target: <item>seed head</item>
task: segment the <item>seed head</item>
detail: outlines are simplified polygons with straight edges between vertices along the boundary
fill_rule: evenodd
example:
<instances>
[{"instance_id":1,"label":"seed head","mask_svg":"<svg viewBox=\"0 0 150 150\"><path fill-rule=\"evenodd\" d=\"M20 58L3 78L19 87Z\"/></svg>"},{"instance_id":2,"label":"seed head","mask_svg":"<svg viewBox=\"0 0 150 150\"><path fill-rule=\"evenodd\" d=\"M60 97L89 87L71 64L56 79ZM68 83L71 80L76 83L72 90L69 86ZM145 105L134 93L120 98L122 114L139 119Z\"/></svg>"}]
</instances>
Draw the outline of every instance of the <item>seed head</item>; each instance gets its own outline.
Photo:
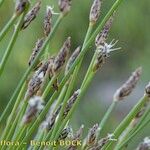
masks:
<instances>
[{"instance_id":1,"label":"seed head","mask_svg":"<svg viewBox=\"0 0 150 150\"><path fill-rule=\"evenodd\" d=\"M135 72L132 73L132 74L126 82L118 89L114 95L114 99L115 101L119 101L124 99L126 97L132 92L140 78L142 72L142 68L140 67L136 69Z\"/></svg>"},{"instance_id":2,"label":"seed head","mask_svg":"<svg viewBox=\"0 0 150 150\"><path fill-rule=\"evenodd\" d=\"M149 84L146 86L145 91L146 94L149 98L150 96L150 81Z\"/></svg>"},{"instance_id":3,"label":"seed head","mask_svg":"<svg viewBox=\"0 0 150 150\"><path fill-rule=\"evenodd\" d=\"M67 105L64 111L63 117L65 118L68 114L72 107L79 95L81 91L80 89L76 91L75 91L68 101L67 104Z\"/></svg>"},{"instance_id":4,"label":"seed head","mask_svg":"<svg viewBox=\"0 0 150 150\"><path fill-rule=\"evenodd\" d=\"M62 130L61 134L59 136L58 141L61 140L65 140L71 132L72 131L71 127L67 126L69 127L66 127L66 128Z\"/></svg>"},{"instance_id":5,"label":"seed head","mask_svg":"<svg viewBox=\"0 0 150 150\"><path fill-rule=\"evenodd\" d=\"M25 17L24 21L21 28L24 29L28 27L31 22L35 19L40 9L41 1L38 1L35 5L28 13Z\"/></svg>"},{"instance_id":6,"label":"seed head","mask_svg":"<svg viewBox=\"0 0 150 150\"><path fill-rule=\"evenodd\" d=\"M98 19L100 15L101 1L102 0L94 0L93 4L91 8L89 19L92 24L95 24Z\"/></svg>"},{"instance_id":7,"label":"seed head","mask_svg":"<svg viewBox=\"0 0 150 150\"><path fill-rule=\"evenodd\" d=\"M28 87L27 94L26 92L26 97L27 99L31 97L37 93L41 88L42 86L43 81L44 83L44 78L48 68L48 62L45 62L35 73L29 82Z\"/></svg>"},{"instance_id":8,"label":"seed head","mask_svg":"<svg viewBox=\"0 0 150 150\"><path fill-rule=\"evenodd\" d=\"M95 63L93 69L94 72L101 68L101 67L105 62L108 57L109 57L109 53L113 51L119 50L121 48L113 48L116 44L118 41L114 42L114 41L113 39L110 43L110 44L105 43L97 48L96 52L97 54L96 53L96 58Z\"/></svg>"},{"instance_id":9,"label":"seed head","mask_svg":"<svg viewBox=\"0 0 150 150\"><path fill-rule=\"evenodd\" d=\"M42 101L41 97L36 96L32 98L29 100L29 106L23 118L23 124L27 124L31 122L37 115L44 107L43 104L43 99Z\"/></svg>"},{"instance_id":10,"label":"seed head","mask_svg":"<svg viewBox=\"0 0 150 150\"><path fill-rule=\"evenodd\" d=\"M40 38L42 39L38 39L38 40L35 45L35 46L31 55L28 63L29 65L30 66L34 60L38 53L42 47L44 42L44 38Z\"/></svg>"},{"instance_id":11,"label":"seed head","mask_svg":"<svg viewBox=\"0 0 150 150\"><path fill-rule=\"evenodd\" d=\"M51 31L52 23L52 8L49 6L47 6L47 9L44 20L44 32L45 36L48 36Z\"/></svg>"},{"instance_id":12,"label":"seed head","mask_svg":"<svg viewBox=\"0 0 150 150\"><path fill-rule=\"evenodd\" d=\"M98 141L98 143L90 150L101 150L104 146L106 144L110 141L116 141L118 140L114 139L113 138L114 135L112 134L108 134L107 136Z\"/></svg>"},{"instance_id":13,"label":"seed head","mask_svg":"<svg viewBox=\"0 0 150 150\"><path fill-rule=\"evenodd\" d=\"M69 13L71 8L71 0L59 0L58 2L59 8L62 14L65 15Z\"/></svg>"},{"instance_id":14,"label":"seed head","mask_svg":"<svg viewBox=\"0 0 150 150\"><path fill-rule=\"evenodd\" d=\"M67 73L70 69L72 65L80 53L80 51L81 47L77 47L69 59L67 63L65 72L67 75Z\"/></svg>"},{"instance_id":15,"label":"seed head","mask_svg":"<svg viewBox=\"0 0 150 150\"><path fill-rule=\"evenodd\" d=\"M17 0L16 5L15 11L16 15L20 15L26 8L29 3L29 1L27 0Z\"/></svg>"},{"instance_id":16,"label":"seed head","mask_svg":"<svg viewBox=\"0 0 150 150\"><path fill-rule=\"evenodd\" d=\"M74 141L74 144L73 145L69 145L71 146L67 149L69 150L77 150L78 146L77 142L79 141L82 135L84 127L84 125L82 125L76 133L77 134L73 135L72 141Z\"/></svg>"},{"instance_id":17,"label":"seed head","mask_svg":"<svg viewBox=\"0 0 150 150\"><path fill-rule=\"evenodd\" d=\"M54 74L53 69L55 57L50 57L48 60L49 64L47 72L48 75L51 79L53 77L55 73Z\"/></svg>"},{"instance_id":18,"label":"seed head","mask_svg":"<svg viewBox=\"0 0 150 150\"><path fill-rule=\"evenodd\" d=\"M96 47L99 47L105 43L110 29L112 25L113 20L113 16L112 15L106 23L103 29L97 36L95 40L95 43Z\"/></svg>"},{"instance_id":19,"label":"seed head","mask_svg":"<svg viewBox=\"0 0 150 150\"><path fill-rule=\"evenodd\" d=\"M59 53L56 57L54 61L53 69L53 73L55 74L59 72L65 63L69 52L69 50L71 46L71 39L69 36L63 45Z\"/></svg>"},{"instance_id":20,"label":"seed head","mask_svg":"<svg viewBox=\"0 0 150 150\"><path fill-rule=\"evenodd\" d=\"M86 141L86 145L89 146L90 146L94 145L97 141L97 136L99 128L99 126L100 125L96 124L89 130L88 135Z\"/></svg>"},{"instance_id":21,"label":"seed head","mask_svg":"<svg viewBox=\"0 0 150 150\"><path fill-rule=\"evenodd\" d=\"M54 125L57 117L60 111L62 105L60 105L56 110L56 111L51 114L50 115L45 122L46 122L45 130L46 129L48 131L50 131Z\"/></svg>"},{"instance_id":22,"label":"seed head","mask_svg":"<svg viewBox=\"0 0 150 150\"><path fill-rule=\"evenodd\" d=\"M149 150L150 148L150 137L147 137L143 139L145 140L141 143L140 144L136 150Z\"/></svg>"}]
</instances>

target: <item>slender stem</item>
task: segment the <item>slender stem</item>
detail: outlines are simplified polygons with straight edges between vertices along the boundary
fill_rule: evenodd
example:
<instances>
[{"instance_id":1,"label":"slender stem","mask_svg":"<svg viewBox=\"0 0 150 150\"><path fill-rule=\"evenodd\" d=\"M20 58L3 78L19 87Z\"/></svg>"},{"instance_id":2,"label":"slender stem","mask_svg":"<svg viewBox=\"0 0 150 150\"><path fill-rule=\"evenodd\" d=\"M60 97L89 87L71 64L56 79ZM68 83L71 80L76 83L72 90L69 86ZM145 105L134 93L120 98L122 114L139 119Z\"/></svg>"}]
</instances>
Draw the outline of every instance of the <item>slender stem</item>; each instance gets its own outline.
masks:
<instances>
[{"instance_id":1,"label":"slender stem","mask_svg":"<svg viewBox=\"0 0 150 150\"><path fill-rule=\"evenodd\" d=\"M134 129L131 133L130 137L129 135L126 139L124 139L122 143L120 143L119 147L118 145L118 150L125 146L128 142L129 143L130 140L134 137L135 137L136 134L141 130L149 123L150 123L150 120L144 122L145 118L150 115L150 109L148 109L143 116L140 121L140 122Z\"/></svg>"},{"instance_id":2,"label":"slender stem","mask_svg":"<svg viewBox=\"0 0 150 150\"><path fill-rule=\"evenodd\" d=\"M80 87L83 87L79 89L81 89L81 93L80 94L76 100L76 101L73 106L71 110L70 110L68 114L61 124L61 127L60 125L59 129L56 134L53 140L56 140L58 137L60 133L64 127L71 116L75 110L80 101L81 98L84 94L86 90L94 76L94 74L90 74L90 75L86 83L87 84L83 84L85 85Z\"/></svg>"},{"instance_id":3,"label":"slender stem","mask_svg":"<svg viewBox=\"0 0 150 150\"><path fill-rule=\"evenodd\" d=\"M67 102L70 96L70 94L72 90L73 86L72 85L74 82L76 78L75 79L76 75L77 74L73 74L70 82L68 86L68 84L65 84L65 87L68 87L68 89L65 97L63 103L59 116L59 117L55 125L54 130L53 130L51 135L50 140L54 140L52 139L54 138L57 131L58 131L59 127L61 124L61 122L63 118L63 114L67 104ZM48 135L47 138L48 140Z\"/></svg>"},{"instance_id":4,"label":"slender stem","mask_svg":"<svg viewBox=\"0 0 150 150\"><path fill-rule=\"evenodd\" d=\"M30 67L28 68L27 69L19 83L10 100L7 106L2 114L0 118L0 125L7 117L7 116L11 111L12 106L14 103L18 93L20 90L20 89L28 76L34 67L34 66L39 59L45 49L47 45L50 41L56 30L62 19L62 16L58 16L60 17L58 18L55 25L54 26L52 31L45 42L44 42L43 46L37 55Z\"/></svg>"},{"instance_id":5,"label":"slender stem","mask_svg":"<svg viewBox=\"0 0 150 150\"><path fill-rule=\"evenodd\" d=\"M150 123L150 119L149 119L143 123L130 137L121 145L119 149L120 149L134 137L146 126Z\"/></svg>"},{"instance_id":6,"label":"slender stem","mask_svg":"<svg viewBox=\"0 0 150 150\"><path fill-rule=\"evenodd\" d=\"M82 84L84 85L86 81L88 78L89 74L90 74L93 67L93 65L95 61L97 55L96 51L98 50L96 50L93 57L92 58L90 65L88 68L88 70L85 76Z\"/></svg>"},{"instance_id":7,"label":"slender stem","mask_svg":"<svg viewBox=\"0 0 150 150\"><path fill-rule=\"evenodd\" d=\"M23 20L26 13L26 10L22 15L20 19L15 27L14 32L9 44L8 45L8 46L3 57L1 61L0 68L0 77L3 71L9 56L16 41L20 30L20 26L21 26Z\"/></svg>"},{"instance_id":8,"label":"slender stem","mask_svg":"<svg viewBox=\"0 0 150 150\"><path fill-rule=\"evenodd\" d=\"M117 101L113 101L109 107L103 118L100 123L99 126L98 136L100 136L100 134L106 124L107 121L115 107L116 107Z\"/></svg>"},{"instance_id":9,"label":"slender stem","mask_svg":"<svg viewBox=\"0 0 150 150\"><path fill-rule=\"evenodd\" d=\"M72 73L77 64L79 63L81 58L84 56L87 51L88 48L94 40L97 35L101 30L105 24L106 22L113 13L117 8L123 0L117 0L112 7L105 17L101 24L98 26L96 30L92 36L88 41L82 51L79 55L75 62L74 63L71 68L63 79L60 85L60 88L64 86L65 82L67 81L69 77ZM42 120L40 118L40 121L37 119L34 124L34 126L32 127L31 128L26 136L23 141L23 142L27 140L28 140L28 139L31 135L34 130L34 128L33 127L36 127L38 123L39 122ZM22 82L26 77L34 65L31 65L31 66L26 72L17 89L13 96L13 98L15 97L18 92L19 88L20 90L20 85L22 85ZM45 115L46 109L49 109L49 105L52 105L48 103L43 112L41 116L44 117ZM42 55L42 50L45 49L45 45L46 47L45 43L44 45L40 52L34 61L35 63L36 61L40 55L41 53ZM55 92L53 96L57 96L57 92ZM36 122L37 120L37 124Z\"/></svg>"},{"instance_id":10,"label":"slender stem","mask_svg":"<svg viewBox=\"0 0 150 150\"><path fill-rule=\"evenodd\" d=\"M26 83L25 82L19 94L15 104L11 113L8 120L5 128L7 130L8 128L9 130L12 125L12 122L14 122L14 117L16 120L15 114L16 116L16 112L19 107L19 105L21 101L25 91L26 87Z\"/></svg>"},{"instance_id":11,"label":"slender stem","mask_svg":"<svg viewBox=\"0 0 150 150\"><path fill-rule=\"evenodd\" d=\"M70 74L72 70L76 64L80 63L80 60L79 59L83 57L87 50L87 49L94 40L97 35L101 30L105 24L106 22L113 13L117 8L123 0L116 0L116 1L112 7L106 15L102 22L97 28L96 30L93 34L91 38L87 41L80 54L72 66L68 73L65 77L68 75L70 75ZM59 134L72 114L74 111L79 102L79 100L85 91L92 79L94 75L94 72L92 75L92 72L89 76L89 78L87 80L86 84L82 84L80 90L81 88L81 92L75 103L73 107L70 111L66 118L65 118L58 131L56 134L55 139L57 139L59 135Z\"/></svg>"},{"instance_id":12,"label":"slender stem","mask_svg":"<svg viewBox=\"0 0 150 150\"><path fill-rule=\"evenodd\" d=\"M13 119L11 123L10 121L9 124L8 123L5 129L4 133L2 137L3 140L8 138L9 140L11 136L12 138L14 130L17 126L17 124L19 121L20 120L21 120L23 115L25 112L28 105L27 99L26 101L25 99L22 105L22 106L17 114L17 117L16 115L14 122Z\"/></svg>"},{"instance_id":13,"label":"slender stem","mask_svg":"<svg viewBox=\"0 0 150 150\"><path fill-rule=\"evenodd\" d=\"M18 17L19 16L14 14L5 26L0 33L0 42L2 40L10 28L14 23ZM1 4L0 3L0 5L1 5Z\"/></svg>"},{"instance_id":14,"label":"slender stem","mask_svg":"<svg viewBox=\"0 0 150 150\"><path fill-rule=\"evenodd\" d=\"M60 88L59 90L54 92L54 93L46 105L44 109L40 114L31 127L28 132L27 135L26 135L18 148L19 149L21 149L23 145L21 144L28 141L29 141L32 136L33 133L37 130L39 125L43 119L44 119L46 115L49 110L49 109L59 94L60 92Z\"/></svg>"},{"instance_id":15,"label":"slender stem","mask_svg":"<svg viewBox=\"0 0 150 150\"><path fill-rule=\"evenodd\" d=\"M52 85L55 81L57 77L58 76L54 76L51 81L49 81L48 85L47 85L45 90L44 91L42 95L42 98L45 99L49 92L52 86Z\"/></svg>"},{"instance_id":16,"label":"slender stem","mask_svg":"<svg viewBox=\"0 0 150 150\"><path fill-rule=\"evenodd\" d=\"M68 85L65 85L62 90L62 89L57 101L59 102L57 104L59 106L59 104L61 104L62 101L63 99L64 98L64 102L65 102L65 98L64 97L66 92L68 88L69 89ZM46 141L50 139L50 138L53 133L56 132L53 130L53 132L52 132L52 129L48 132L47 136L45 138L44 141ZM39 149L43 149L44 145L41 145ZM62 121L59 119L60 117L58 118L57 122L59 122L59 120ZM58 125L58 123L56 123L56 125L55 126ZM64 106L64 103L63 106ZM54 129L56 129L54 128ZM68 100L68 99L67 99ZM60 112L61 113L61 112ZM61 114L60 115L61 115Z\"/></svg>"},{"instance_id":17,"label":"slender stem","mask_svg":"<svg viewBox=\"0 0 150 150\"><path fill-rule=\"evenodd\" d=\"M130 112L125 118L118 126L115 130L114 133L114 138L118 139L119 137L127 127L135 116L140 110L143 106L146 101L148 101L148 97L145 95L144 94L143 98L140 99L138 103L134 106ZM109 141L111 142L107 142L109 143L105 146L107 150L112 149L112 145L114 144L114 141Z\"/></svg>"}]
</instances>

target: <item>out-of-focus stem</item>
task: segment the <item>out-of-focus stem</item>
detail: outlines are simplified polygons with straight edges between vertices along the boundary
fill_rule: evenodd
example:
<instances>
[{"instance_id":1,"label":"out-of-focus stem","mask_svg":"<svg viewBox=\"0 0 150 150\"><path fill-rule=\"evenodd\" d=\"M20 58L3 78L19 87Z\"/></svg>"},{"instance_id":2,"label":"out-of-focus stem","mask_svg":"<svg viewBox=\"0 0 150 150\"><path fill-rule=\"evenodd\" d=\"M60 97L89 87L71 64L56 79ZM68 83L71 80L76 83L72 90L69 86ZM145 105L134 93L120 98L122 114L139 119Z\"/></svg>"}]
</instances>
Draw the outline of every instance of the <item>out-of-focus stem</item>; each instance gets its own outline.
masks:
<instances>
[{"instance_id":1,"label":"out-of-focus stem","mask_svg":"<svg viewBox=\"0 0 150 150\"><path fill-rule=\"evenodd\" d=\"M14 23L18 17L19 16L14 14L5 26L0 33L0 42L2 40L8 31L11 27L11 25L12 27ZM3 3L3 1L0 3L0 5L3 5L1 3Z\"/></svg>"}]
</instances>

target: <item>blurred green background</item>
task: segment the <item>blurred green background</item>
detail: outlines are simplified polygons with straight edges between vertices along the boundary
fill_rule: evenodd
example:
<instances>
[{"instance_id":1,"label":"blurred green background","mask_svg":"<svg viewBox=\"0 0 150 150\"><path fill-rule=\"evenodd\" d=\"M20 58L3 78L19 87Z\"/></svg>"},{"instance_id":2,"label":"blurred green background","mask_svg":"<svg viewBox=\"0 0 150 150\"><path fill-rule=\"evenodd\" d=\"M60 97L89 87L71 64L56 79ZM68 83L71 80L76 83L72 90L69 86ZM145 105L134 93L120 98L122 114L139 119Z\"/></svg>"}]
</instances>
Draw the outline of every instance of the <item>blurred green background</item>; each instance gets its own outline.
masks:
<instances>
[{"instance_id":1,"label":"blurred green background","mask_svg":"<svg viewBox=\"0 0 150 150\"><path fill-rule=\"evenodd\" d=\"M109 42L113 39L119 40L117 46L122 48L123 50L113 53L104 66L101 71L99 71L89 88L73 118L72 123L74 128L77 128L80 124L85 124L87 130L95 123L99 122L112 100L113 94L118 87L125 81L133 70L139 66L142 66L143 72L141 79L138 86L130 97L119 105L113 113L109 120L107 130L105 130L102 136L112 132L116 126L123 118L142 95L143 94L145 85L149 82L150 78L150 8L149 10L150 0L143 1L135 0L125 0L119 8L116 14L115 19L108 41ZM20 33L12 53L11 54L6 66L3 74L0 80L0 113L3 111L10 97L24 72L27 67L27 63L33 48L37 39L43 36L42 25L43 27L43 19L47 5L54 6L54 10L58 13L57 0L42 0L42 6L38 16L34 22L25 30ZM50 48L50 54L57 53L63 42L68 36L72 36L72 52L78 45L82 45L88 25L88 19L89 11L93 0L74 0L70 14L64 19L52 40ZM14 9L14 4L11 0L7 0L0 9L0 29L2 29L10 18ZM88 52L84 60L84 63L80 72L77 88L80 84L80 83L83 78L91 58L94 51L94 47L91 47ZM1 59L11 37L13 29L11 30L0 44L0 59ZM109 0L103 0L101 14L99 22L100 22L113 3L115 1ZM137 138L138 139L132 142L136 144L145 136L149 136L147 132L150 127L148 127L140 133ZM54 16L53 23L56 21L57 16ZM33 5L36 1L35 0L31 0ZM131 150L136 145L132 144Z\"/></svg>"}]
</instances>

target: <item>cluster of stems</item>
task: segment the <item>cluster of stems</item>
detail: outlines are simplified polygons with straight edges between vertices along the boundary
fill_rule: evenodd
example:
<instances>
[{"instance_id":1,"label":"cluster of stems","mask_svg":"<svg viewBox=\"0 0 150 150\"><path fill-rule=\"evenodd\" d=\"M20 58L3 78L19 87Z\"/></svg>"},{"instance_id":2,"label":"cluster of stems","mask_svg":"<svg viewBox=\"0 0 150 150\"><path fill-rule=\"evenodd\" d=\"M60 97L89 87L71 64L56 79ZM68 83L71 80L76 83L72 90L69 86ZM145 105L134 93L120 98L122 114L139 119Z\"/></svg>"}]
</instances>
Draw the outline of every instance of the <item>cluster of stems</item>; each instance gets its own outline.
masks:
<instances>
[{"instance_id":1,"label":"cluster of stems","mask_svg":"<svg viewBox=\"0 0 150 150\"><path fill-rule=\"evenodd\" d=\"M38 39L31 55L29 59L28 66L25 72L7 105L0 117L0 125L4 127L0 137L0 141L13 141L17 143L8 146L4 144L0 144L0 149L5 150L16 150L28 149L32 150L55 149L62 149L60 142L67 140L72 141L73 145L67 145L63 147L63 149L74 150L78 149L85 150L97 150L104 149L109 150L113 149L118 150L123 148L128 145L135 135L147 125L150 121L149 117L150 113L149 101L150 95L150 84L147 85L143 96L111 134L108 133L105 137L101 137L101 133L104 129L107 122L117 104L131 94L141 76L141 68L136 69L129 78L115 93L111 104L102 119L90 129L86 137L82 138L83 129L83 125L74 133L70 123L70 121L77 107L95 75L101 68L109 57L110 53L121 48L113 48L116 44L113 39L108 45L107 38L111 28L114 17L114 13L120 5L123 0L116 0L103 19L99 21L102 3L101 0L93 0L89 16L89 26L82 45L77 47L71 56L69 56L71 45L71 37L68 37L58 52L55 56L50 53L50 47L51 41L60 24L71 10L72 4L72 0L58 0L58 4L60 12L56 21L53 25L52 22L52 18L55 13L51 6L48 6L43 20L43 36ZM31 9L29 0L17 0L16 7L14 13L9 21L1 31L0 34L0 41L3 40L6 34L15 22L17 21L13 34L0 63L0 78L4 70L7 62L7 61L15 43L16 43L18 35L21 31L26 29L38 16L42 2L39 0ZM75 84L78 77L80 68L84 62L84 55L92 48L88 48L95 42L95 43L93 56L79 89L75 89ZM55 145L46 145L41 143L41 141L53 141ZM42 144L31 145L32 139ZM4 0L0 0L0 8L4 1Z\"/></svg>"}]
</instances>

